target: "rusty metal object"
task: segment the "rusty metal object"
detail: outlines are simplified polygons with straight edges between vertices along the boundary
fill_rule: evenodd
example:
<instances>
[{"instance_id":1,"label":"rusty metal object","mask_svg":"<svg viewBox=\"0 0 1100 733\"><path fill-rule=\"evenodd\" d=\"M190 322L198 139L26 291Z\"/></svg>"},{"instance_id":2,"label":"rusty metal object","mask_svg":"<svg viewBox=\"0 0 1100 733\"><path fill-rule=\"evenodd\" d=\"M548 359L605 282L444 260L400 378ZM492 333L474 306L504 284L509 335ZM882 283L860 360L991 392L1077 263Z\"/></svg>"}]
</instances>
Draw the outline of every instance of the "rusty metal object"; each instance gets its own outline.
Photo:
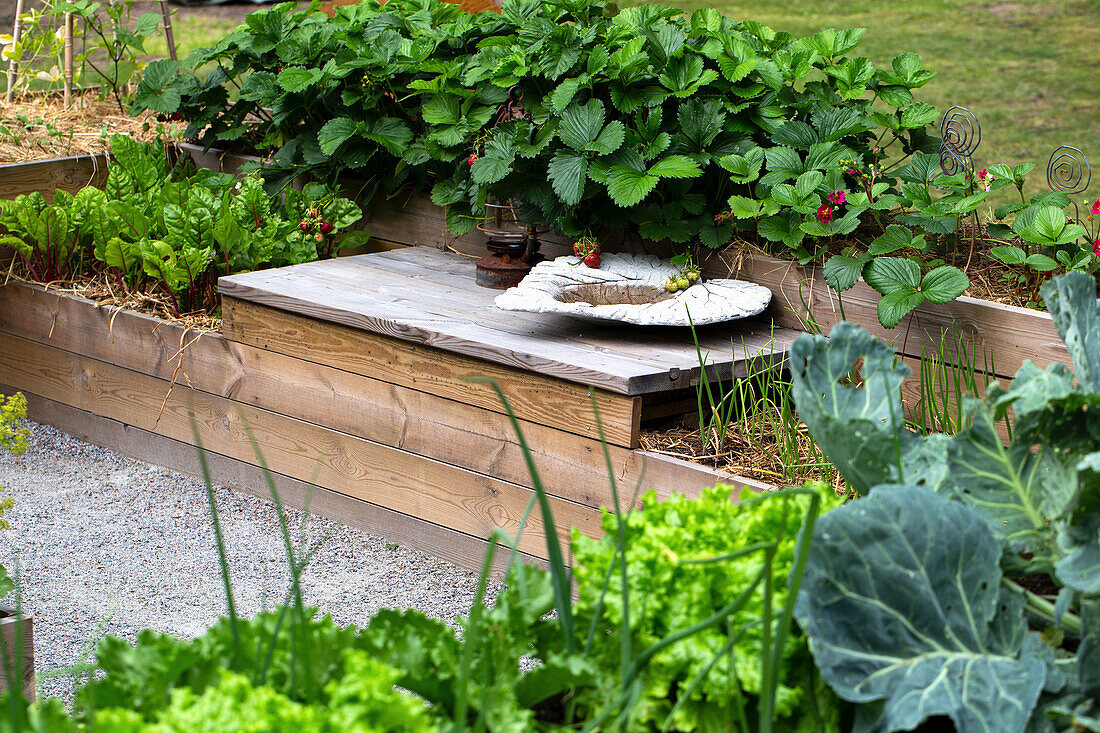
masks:
<instances>
[{"instance_id":1,"label":"rusty metal object","mask_svg":"<svg viewBox=\"0 0 1100 733\"><path fill-rule=\"evenodd\" d=\"M478 285L496 289L505 289L517 285L530 270L532 266L543 259L539 251L538 229L521 221L515 202L510 200L492 200L485 204L486 214L478 229L488 235L486 246L490 254L476 261L476 281Z\"/></svg>"}]
</instances>

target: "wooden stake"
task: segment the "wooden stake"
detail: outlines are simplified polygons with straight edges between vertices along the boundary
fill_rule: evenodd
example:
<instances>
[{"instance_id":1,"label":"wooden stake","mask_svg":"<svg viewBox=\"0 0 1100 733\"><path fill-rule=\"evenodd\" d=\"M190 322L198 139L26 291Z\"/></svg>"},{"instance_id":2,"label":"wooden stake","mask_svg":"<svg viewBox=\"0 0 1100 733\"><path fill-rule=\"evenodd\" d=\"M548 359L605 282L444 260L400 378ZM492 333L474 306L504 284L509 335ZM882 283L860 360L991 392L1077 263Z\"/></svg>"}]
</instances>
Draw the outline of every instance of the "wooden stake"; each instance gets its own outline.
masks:
<instances>
[{"instance_id":1,"label":"wooden stake","mask_svg":"<svg viewBox=\"0 0 1100 733\"><path fill-rule=\"evenodd\" d=\"M19 44L21 40L22 28L21 16L24 9L24 0L16 0L15 18L13 29L13 46ZM8 102L12 101L16 76L18 68L18 61L13 57L9 63L7 83L7 88L5 94L5 101Z\"/></svg>"},{"instance_id":2,"label":"wooden stake","mask_svg":"<svg viewBox=\"0 0 1100 733\"><path fill-rule=\"evenodd\" d=\"M168 6L167 0L160 0L160 3L163 19L168 51L170 59L174 61L177 60L177 51L174 39L174 35L171 20L171 12Z\"/></svg>"},{"instance_id":3,"label":"wooden stake","mask_svg":"<svg viewBox=\"0 0 1100 733\"><path fill-rule=\"evenodd\" d=\"M64 105L67 110L70 106L74 76L73 51L73 28L74 22L72 13L66 12L64 16Z\"/></svg>"}]
</instances>

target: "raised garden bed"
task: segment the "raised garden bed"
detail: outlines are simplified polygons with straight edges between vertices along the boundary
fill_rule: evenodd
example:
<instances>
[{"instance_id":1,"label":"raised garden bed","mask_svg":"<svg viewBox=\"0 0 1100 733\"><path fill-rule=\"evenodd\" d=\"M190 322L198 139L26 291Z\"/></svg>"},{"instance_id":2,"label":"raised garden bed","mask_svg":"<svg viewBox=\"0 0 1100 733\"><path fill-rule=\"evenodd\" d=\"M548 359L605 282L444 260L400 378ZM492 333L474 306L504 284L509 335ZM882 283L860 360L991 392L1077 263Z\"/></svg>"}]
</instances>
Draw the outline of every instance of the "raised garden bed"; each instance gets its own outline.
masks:
<instances>
[{"instance_id":1,"label":"raised garden bed","mask_svg":"<svg viewBox=\"0 0 1100 733\"><path fill-rule=\"evenodd\" d=\"M14 671L17 667L22 670L24 695L29 699L34 700L35 679L33 633L33 619L29 616L16 614L14 609L0 605L0 694L8 688L8 674L4 670ZM19 657L18 664L15 656L18 651Z\"/></svg>"},{"instance_id":2,"label":"raised garden bed","mask_svg":"<svg viewBox=\"0 0 1100 733\"><path fill-rule=\"evenodd\" d=\"M484 539L496 525L514 530L531 497L531 481L509 422L490 387L464 381L469 375L489 376L499 381L518 412L564 535L572 525L590 534L599 533L599 507L612 503L604 461L591 412L587 386L430 347L227 298L224 334L187 330L170 322L13 282L0 291L0 385L27 394L30 417L144 460L197 474L196 435L209 453L215 481L267 493L249 431L260 445L283 499L470 567L480 563ZM637 481L664 494L674 491L695 492L720 480L739 485L764 486L666 457L633 450L645 408L643 397L596 389L618 481L632 491ZM534 558L546 553L536 517L521 547Z\"/></svg>"}]
</instances>

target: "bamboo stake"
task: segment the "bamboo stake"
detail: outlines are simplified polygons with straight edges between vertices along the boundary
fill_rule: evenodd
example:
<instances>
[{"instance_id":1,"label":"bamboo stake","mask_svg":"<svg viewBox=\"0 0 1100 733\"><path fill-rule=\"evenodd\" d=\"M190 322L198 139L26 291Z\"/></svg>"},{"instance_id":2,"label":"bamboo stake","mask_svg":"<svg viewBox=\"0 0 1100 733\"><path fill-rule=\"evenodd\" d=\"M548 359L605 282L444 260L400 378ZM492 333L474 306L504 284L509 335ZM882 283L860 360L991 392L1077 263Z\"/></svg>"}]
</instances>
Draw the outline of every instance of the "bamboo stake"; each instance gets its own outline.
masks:
<instances>
[{"instance_id":1,"label":"bamboo stake","mask_svg":"<svg viewBox=\"0 0 1100 733\"><path fill-rule=\"evenodd\" d=\"M171 20L171 12L168 6L167 0L160 0L168 51L170 59L174 61L178 60L176 46L174 40L174 35Z\"/></svg>"},{"instance_id":2,"label":"bamboo stake","mask_svg":"<svg viewBox=\"0 0 1100 733\"><path fill-rule=\"evenodd\" d=\"M64 15L64 73L65 77L64 86L64 105L65 109L69 109L71 105L72 90L74 77L73 50L73 14L67 11Z\"/></svg>"},{"instance_id":3,"label":"bamboo stake","mask_svg":"<svg viewBox=\"0 0 1100 733\"><path fill-rule=\"evenodd\" d=\"M24 8L24 0L16 0L16 4L15 17L13 29L13 46L18 46L21 40L22 28L22 22L21 18ZM7 82L7 88L5 94L5 102L11 102L13 97L15 81L18 68L18 61L13 57L9 62L9 66Z\"/></svg>"}]
</instances>

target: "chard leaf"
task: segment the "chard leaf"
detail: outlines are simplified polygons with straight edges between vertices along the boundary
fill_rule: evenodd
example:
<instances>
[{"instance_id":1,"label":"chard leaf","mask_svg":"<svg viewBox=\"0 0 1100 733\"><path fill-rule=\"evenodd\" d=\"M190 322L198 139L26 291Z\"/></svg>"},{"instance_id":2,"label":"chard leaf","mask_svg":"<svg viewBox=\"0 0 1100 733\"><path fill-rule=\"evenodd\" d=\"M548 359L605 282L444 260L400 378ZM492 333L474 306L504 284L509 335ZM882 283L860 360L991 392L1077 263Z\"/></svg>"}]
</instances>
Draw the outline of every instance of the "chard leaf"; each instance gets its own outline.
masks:
<instances>
[{"instance_id":1,"label":"chard leaf","mask_svg":"<svg viewBox=\"0 0 1100 733\"><path fill-rule=\"evenodd\" d=\"M896 485L876 487L868 496L828 513L818 521L795 614L811 641L811 651L823 675L837 693L848 701L880 704L880 731L911 730L931 716L948 715L960 732L1023 731L1046 681L1045 645L1036 634L1028 634L1022 600L1001 590L1000 547L983 519L968 508L921 487Z\"/></svg>"}]
</instances>

